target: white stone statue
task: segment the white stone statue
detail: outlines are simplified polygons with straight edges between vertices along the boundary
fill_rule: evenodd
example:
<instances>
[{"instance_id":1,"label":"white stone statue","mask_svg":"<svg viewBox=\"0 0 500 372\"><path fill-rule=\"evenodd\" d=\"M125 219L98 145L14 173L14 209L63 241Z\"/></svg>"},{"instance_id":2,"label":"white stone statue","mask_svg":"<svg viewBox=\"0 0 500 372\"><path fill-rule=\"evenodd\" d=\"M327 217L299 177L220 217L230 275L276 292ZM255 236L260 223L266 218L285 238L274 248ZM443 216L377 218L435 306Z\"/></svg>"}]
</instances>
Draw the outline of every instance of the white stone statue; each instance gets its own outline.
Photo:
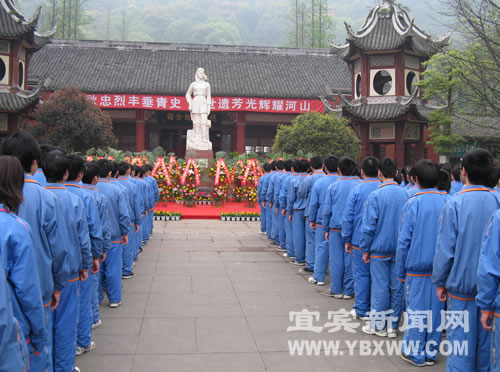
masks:
<instances>
[{"instance_id":1,"label":"white stone statue","mask_svg":"<svg viewBox=\"0 0 500 372\"><path fill-rule=\"evenodd\" d=\"M186 96L193 123L193 129L187 131L187 150L212 150L212 144L209 138L209 129L211 126L211 121L207 119L210 113L211 99L211 90L210 85L207 80L207 77L203 68L197 68L195 75L195 80L189 87Z\"/></svg>"}]
</instances>

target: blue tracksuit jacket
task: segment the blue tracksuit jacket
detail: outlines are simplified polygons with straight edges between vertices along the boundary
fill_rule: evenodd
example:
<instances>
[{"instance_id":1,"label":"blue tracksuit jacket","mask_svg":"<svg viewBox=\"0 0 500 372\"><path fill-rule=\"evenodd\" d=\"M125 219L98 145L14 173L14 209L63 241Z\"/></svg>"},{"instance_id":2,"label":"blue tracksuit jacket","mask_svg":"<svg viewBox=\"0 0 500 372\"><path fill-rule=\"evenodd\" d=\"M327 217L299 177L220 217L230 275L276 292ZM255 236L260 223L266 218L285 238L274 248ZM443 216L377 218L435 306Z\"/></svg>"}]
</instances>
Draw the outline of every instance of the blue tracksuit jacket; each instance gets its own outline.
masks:
<instances>
[{"instance_id":1,"label":"blue tracksuit jacket","mask_svg":"<svg viewBox=\"0 0 500 372\"><path fill-rule=\"evenodd\" d=\"M393 181L382 184L368 196L367 203L363 218L361 229L360 249L364 252L369 252L371 256L389 257L396 255L396 248L397 240L402 214L402 209L407 199L407 193L396 182Z\"/></svg>"},{"instance_id":2,"label":"blue tracksuit jacket","mask_svg":"<svg viewBox=\"0 0 500 372\"><path fill-rule=\"evenodd\" d=\"M406 274L423 275L428 275L432 274L433 259L435 254L435 249L437 237L437 226L441 212L448 199L436 189L426 189L420 191L413 197L407 201L399 235L396 258L396 267L398 278L404 281Z\"/></svg>"},{"instance_id":3,"label":"blue tracksuit jacket","mask_svg":"<svg viewBox=\"0 0 500 372\"><path fill-rule=\"evenodd\" d=\"M55 195L42 187L31 175L25 174L25 180L23 188L23 201L19 209L18 214L23 220L27 221L31 228L33 243L44 306L48 304L52 301L52 295L54 291L61 292L64 288L69 278L68 248L65 243L65 230L61 206Z\"/></svg>"},{"instance_id":4,"label":"blue tracksuit jacket","mask_svg":"<svg viewBox=\"0 0 500 372\"><path fill-rule=\"evenodd\" d=\"M451 198L446 204L442 211L438 228L438 238L436 246L436 252L433 263L433 283L438 287L445 287L451 295L462 298L474 298L477 292L476 287L477 271L481 242L483 234L493 213L500 207L500 202L498 198L498 193L494 192L483 186L464 186L463 190Z\"/></svg>"},{"instance_id":5,"label":"blue tracksuit jacket","mask_svg":"<svg viewBox=\"0 0 500 372\"><path fill-rule=\"evenodd\" d=\"M129 205L129 216L132 224L136 225L140 225L141 211L141 204L139 200L141 196L140 195L138 187L126 177L121 176L118 179L119 184L123 185L127 189Z\"/></svg>"},{"instance_id":6,"label":"blue tracksuit jacket","mask_svg":"<svg viewBox=\"0 0 500 372\"><path fill-rule=\"evenodd\" d=\"M298 197L306 200L305 217L308 218L309 206L311 198L312 190L314 186L319 180L325 176L325 173L321 170L313 173L306 177L299 190Z\"/></svg>"},{"instance_id":7,"label":"blue tracksuit jacket","mask_svg":"<svg viewBox=\"0 0 500 372\"><path fill-rule=\"evenodd\" d=\"M329 186L325 196L321 210L321 219L323 222L323 231L327 233L331 229L340 230L342 226L343 215L348 199L349 194L352 190L360 181L358 177L348 176L340 176L336 182Z\"/></svg>"},{"instance_id":8,"label":"blue tracksuit jacket","mask_svg":"<svg viewBox=\"0 0 500 372\"><path fill-rule=\"evenodd\" d=\"M102 230L103 244L103 252L107 252L109 250L111 243L111 238L109 217L108 204L106 198L103 194L98 192L96 187L88 184L84 184L80 186L83 191L89 193L93 197L96 202L100 221Z\"/></svg>"},{"instance_id":9,"label":"blue tracksuit jacket","mask_svg":"<svg viewBox=\"0 0 500 372\"><path fill-rule=\"evenodd\" d=\"M97 190L106 196L106 200L108 204L108 208L110 225L111 241L119 241L121 237L128 234L130 225L130 218L128 212L128 208L124 193L111 184L107 179L100 179L96 186Z\"/></svg>"},{"instance_id":10,"label":"blue tracksuit jacket","mask_svg":"<svg viewBox=\"0 0 500 372\"><path fill-rule=\"evenodd\" d=\"M265 202L263 195L263 192L265 188L265 184L267 183L269 176L272 173L266 173L261 177L260 178L257 187L257 192L258 202L261 203Z\"/></svg>"},{"instance_id":11,"label":"blue tracksuit jacket","mask_svg":"<svg viewBox=\"0 0 500 372\"><path fill-rule=\"evenodd\" d=\"M0 204L0 238L0 254L2 258L2 266L10 286L14 315L19 322L24 335L25 340L30 340L36 351L42 351L46 344L48 335L45 326L45 315L37 270L36 259L34 254L30 228L28 223L11 213Z\"/></svg>"},{"instance_id":12,"label":"blue tracksuit jacket","mask_svg":"<svg viewBox=\"0 0 500 372\"><path fill-rule=\"evenodd\" d=\"M290 216L294 210L304 210L306 206L306 200L299 198L298 193L301 186L307 176L307 173L298 173L289 184L287 190L287 212Z\"/></svg>"},{"instance_id":13,"label":"blue tracksuit jacket","mask_svg":"<svg viewBox=\"0 0 500 372\"><path fill-rule=\"evenodd\" d=\"M464 185L459 181L453 181L451 182L450 195L454 195L462 190L462 189Z\"/></svg>"},{"instance_id":14,"label":"blue tracksuit jacket","mask_svg":"<svg viewBox=\"0 0 500 372\"><path fill-rule=\"evenodd\" d=\"M286 173L282 181L282 186L279 195L279 204L281 209L285 209L286 211L287 204L288 188L291 182L295 177L298 173L294 173L290 172L291 173Z\"/></svg>"},{"instance_id":15,"label":"blue tracksuit jacket","mask_svg":"<svg viewBox=\"0 0 500 372\"><path fill-rule=\"evenodd\" d=\"M322 221L320 217L320 212L321 206L325 198L326 193L330 185L334 183L339 177L337 173L330 173L315 183L312 188L309 202L307 210L307 214L309 221L321 225Z\"/></svg>"},{"instance_id":16,"label":"blue tracksuit jacket","mask_svg":"<svg viewBox=\"0 0 500 372\"><path fill-rule=\"evenodd\" d=\"M354 188L349 195L346 207L345 206L342 222L342 238L345 243L349 243L358 248L360 244L360 238L363 213L369 194L380 186L380 181L376 178L367 178Z\"/></svg>"}]
</instances>

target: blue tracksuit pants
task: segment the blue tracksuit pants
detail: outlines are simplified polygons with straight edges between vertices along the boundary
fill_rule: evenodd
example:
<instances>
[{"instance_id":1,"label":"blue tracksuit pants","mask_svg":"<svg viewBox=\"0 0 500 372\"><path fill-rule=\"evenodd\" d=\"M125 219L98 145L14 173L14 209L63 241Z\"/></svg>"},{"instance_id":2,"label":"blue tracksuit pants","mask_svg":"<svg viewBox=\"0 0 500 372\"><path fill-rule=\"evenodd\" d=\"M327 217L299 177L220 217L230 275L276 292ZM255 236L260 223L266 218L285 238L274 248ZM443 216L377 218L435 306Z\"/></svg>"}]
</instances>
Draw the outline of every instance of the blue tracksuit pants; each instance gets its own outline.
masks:
<instances>
[{"instance_id":1,"label":"blue tracksuit pants","mask_svg":"<svg viewBox=\"0 0 500 372\"><path fill-rule=\"evenodd\" d=\"M366 264L362 259L362 251L355 246L352 251L352 267L354 282L355 300L353 309L354 308L359 316L367 316L370 310L371 279L370 274L370 263Z\"/></svg>"},{"instance_id":2,"label":"blue tracksuit pants","mask_svg":"<svg viewBox=\"0 0 500 372\"><path fill-rule=\"evenodd\" d=\"M79 311L79 292L80 282L79 279L67 283L61 294L59 306L52 314L53 318L53 356L54 372L66 372L73 371L75 364L75 355L77 332L77 326Z\"/></svg>"},{"instance_id":3,"label":"blue tracksuit pants","mask_svg":"<svg viewBox=\"0 0 500 372\"><path fill-rule=\"evenodd\" d=\"M286 238L286 232L285 223L286 216L282 216L282 209L280 209L279 212L279 242L282 249L287 249Z\"/></svg>"},{"instance_id":4,"label":"blue tracksuit pants","mask_svg":"<svg viewBox=\"0 0 500 372\"><path fill-rule=\"evenodd\" d=\"M148 239L148 241L153 232L154 222L154 211L153 211L148 214L149 222Z\"/></svg>"},{"instance_id":5,"label":"blue tracksuit pants","mask_svg":"<svg viewBox=\"0 0 500 372\"><path fill-rule=\"evenodd\" d=\"M330 279L331 285L330 289L332 294L337 294L354 295L354 286L352 272L352 255L346 252L344 242L341 235L341 231L331 230L329 236L329 257Z\"/></svg>"},{"instance_id":6,"label":"blue tracksuit pants","mask_svg":"<svg viewBox=\"0 0 500 372\"><path fill-rule=\"evenodd\" d=\"M141 243L142 245L142 242L148 242L149 238L149 213L150 215L149 211L143 218L143 226Z\"/></svg>"},{"instance_id":7,"label":"blue tracksuit pants","mask_svg":"<svg viewBox=\"0 0 500 372\"><path fill-rule=\"evenodd\" d=\"M301 263L305 262L305 224L304 209L293 210L293 218L292 222L294 249L295 253L295 257L296 262Z\"/></svg>"},{"instance_id":8,"label":"blue tracksuit pants","mask_svg":"<svg viewBox=\"0 0 500 372\"><path fill-rule=\"evenodd\" d=\"M84 282L80 282L79 296L80 300L79 311L78 325L77 332L77 346L86 347L90 345L91 339L92 316L91 307L91 297L92 285L90 277L93 274L89 274L89 278Z\"/></svg>"},{"instance_id":9,"label":"blue tracksuit pants","mask_svg":"<svg viewBox=\"0 0 500 372\"><path fill-rule=\"evenodd\" d=\"M128 275L132 272L133 268L133 264L136 254L136 250L137 246L135 229L132 225L128 235L128 242L123 248L123 254L122 271L123 275Z\"/></svg>"},{"instance_id":10,"label":"blue tracksuit pants","mask_svg":"<svg viewBox=\"0 0 500 372\"><path fill-rule=\"evenodd\" d=\"M424 364L426 359L434 360L438 353L440 343L442 339L442 332L437 330L441 323L441 311L444 310L444 303L440 302L436 295L437 288L433 285L431 276L413 276L407 275L404 284L405 288L407 309L410 309L409 313L408 324L414 324L412 327L407 327L404 333L404 341L403 345L418 345L418 350L411 347L404 351L412 360L418 364ZM423 330L414 327L416 318L412 319L411 312L417 312L421 313L425 311L432 311L432 330L427 329ZM427 325L430 319L428 318L423 321Z\"/></svg>"},{"instance_id":11,"label":"blue tracksuit pants","mask_svg":"<svg viewBox=\"0 0 500 372\"><path fill-rule=\"evenodd\" d=\"M261 232L266 232L266 222L267 224L266 215L266 211L267 213L266 207L265 207L263 202L262 202L260 203L259 204L260 208L261 220L260 222Z\"/></svg>"},{"instance_id":12,"label":"blue tracksuit pants","mask_svg":"<svg viewBox=\"0 0 500 372\"><path fill-rule=\"evenodd\" d=\"M288 257L295 257L294 241L293 236L293 230L292 223L289 219L289 215L287 213L285 217L286 244L287 252Z\"/></svg>"},{"instance_id":13,"label":"blue tracksuit pants","mask_svg":"<svg viewBox=\"0 0 500 372\"><path fill-rule=\"evenodd\" d=\"M452 343L457 342L461 343L467 341L467 355L456 355L452 354L447 357L447 372L467 372L471 371L480 372L485 372L490 371L490 367L491 333L484 330L480 322L481 313L474 300L467 301L452 297L448 293L447 307L447 311L468 311L469 323L469 331L465 332L464 328L460 326L454 329L451 327L447 329L447 340Z\"/></svg>"},{"instance_id":14,"label":"blue tracksuit pants","mask_svg":"<svg viewBox=\"0 0 500 372\"><path fill-rule=\"evenodd\" d=\"M311 229L310 226L309 221L307 218L305 221L306 249L305 247L306 252L305 255L306 266L307 268L312 270L314 269L315 251L315 230Z\"/></svg>"},{"instance_id":15,"label":"blue tracksuit pants","mask_svg":"<svg viewBox=\"0 0 500 372\"><path fill-rule=\"evenodd\" d=\"M329 244L326 240L324 231L321 226L317 225L315 231L315 251L314 272L313 276L316 281L321 282L325 282L325 280L329 259Z\"/></svg>"},{"instance_id":16,"label":"blue tracksuit pants","mask_svg":"<svg viewBox=\"0 0 500 372\"><path fill-rule=\"evenodd\" d=\"M272 229L271 234L272 240L279 243L279 213L276 212L276 208L274 207L271 208L272 212Z\"/></svg>"},{"instance_id":17,"label":"blue tracksuit pants","mask_svg":"<svg viewBox=\"0 0 500 372\"><path fill-rule=\"evenodd\" d=\"M29 358L30 372L47 371L51 371L53 367L52 366L52 317L49 302L48 306L44 306L44 317L47 333L47 342L46 347L42 350L36 350L39 355L34 354L35 351L30 343L29 347Z\"/></svg>"},{"instance_id":18,"label":"blue tracksuit pants","mask_svg":"<svg viewBox=\"0 0 500 372\"><path fill-rule=\"evenodd\" d=\"M272 240L272 207L268 204L266 204L266 229L268 237L268 239Z\"/></svg>"},{"instance_id":19,"label":"blue tracksuit pants","mask_svg":"<svg viewBox=\"0 0 500 372\"><path fill-rule=\"evenodd\" d=\"M490 352L491 358L490 368L492 372L500 372L500 317L494 315L492 323L493 328L491 338L492 336L491 348Z\"/></svg>"},{"instance_id":20,"label":"blue tracksuit pants","mask_svg":"<svg viewBox=\"0 0 500 372\"><path fill-rule=\"evenodd\" d=\"M122 297L122 245L119 243L112 243L110 248L108 251L106 259L101 266L104 275L103 286L106 290L110 303L117 303L121 301Z\"/></svg>"},{"instance_id":21,"label":"blue tracksuit pants","mask_svg":"<svg viewBox=\"0 0 500 372\"><path fill-rule=\"evenodd\" d=\"M98 294L99 292L99 273L95 274L91 274L89 275L89 279L91 286L91 306L92 320L92 324L93 324L97 323L100 318L99 307L99 303L100 303Z\"/></svg>"},{"instance_id":22,"label":"blue tracksuit pants","mask_svg":"<svg viewBox=\"0 0 500 372\"><path fill-rule=\"evenodd\" d=\"M370 262L371 282L371 310L379 313L393 309L392 314L388 314L388 316L396 318L392 323L392 328L397 329L402 309L403 293L403 288L402 283L398 280L396 270L396 261L395 257L390 257L378 258L371 256ZM377 328L384 329L380 325L376 324Z\"/></svg>"}]
</instances>

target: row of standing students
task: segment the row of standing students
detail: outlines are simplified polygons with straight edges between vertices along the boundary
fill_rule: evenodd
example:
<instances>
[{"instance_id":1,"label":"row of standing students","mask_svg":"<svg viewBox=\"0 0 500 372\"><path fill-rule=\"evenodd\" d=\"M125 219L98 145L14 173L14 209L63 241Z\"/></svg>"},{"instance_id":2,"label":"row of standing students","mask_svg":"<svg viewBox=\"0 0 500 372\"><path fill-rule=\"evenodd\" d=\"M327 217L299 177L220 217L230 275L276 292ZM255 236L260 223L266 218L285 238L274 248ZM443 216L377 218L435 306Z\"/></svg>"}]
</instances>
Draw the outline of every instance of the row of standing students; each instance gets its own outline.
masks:
<instances>
[{"instance_id":1,"label":"row of standing students","mask_svg":"<svg viewBox=\"0 0 500 372\"><path fill-rule=\"evenodd\" d=\"M92 330L102 325L99 309L106 293L111 309L122 305L122 279L134 278L133 267L135 261L152 234L154 205L159 198L157 183L150 175L151 167L135 167L123 162L118 164L104 159L85 164L80 156L66 154L54 146L38 144L29 133L20 132L4 140L0 147L0 252L3 269L0 274L0 371L52 371L61 372L80 371L75 365L75 357L94 349L96 345L92 338Z\"/></svg>"},{"instance_id":2,"label":"row of standing students","mask_svg":"<svg viewBox=\"0 0 500 372\"><path fill-rule=\"evenodd\" d=\"M391 158L379 160L373 157L364 158L359 166L352 158L330 156L324 160L318 157L309 160L279 161L264 165L265 175L259 180L258 199L261 210L261 230L292 264L302 267L299 272L310 272L309 284L325 286L327 271L330 276L330 286L323 295L338 299L354 299L352 317L368 321L360 330L366 334L382 337L397 337L398 329L404 332L401 354L403 360L417 366L434 366L444 329L451 344L465 343L466 351L453 350L447 358L447 371L500 371L500 336L495 333L495 325L500 314L500 199L497 186L500 174L492 155L487 150L477 149L466 154L455 168L428 160L421 160L412 167L401 172ZM399 327L405 310L411 325L413 314L428 315L426 327ZM461 323L444 328L442 321L456 314L462 315Z\"/></svg>"}]
</instances>

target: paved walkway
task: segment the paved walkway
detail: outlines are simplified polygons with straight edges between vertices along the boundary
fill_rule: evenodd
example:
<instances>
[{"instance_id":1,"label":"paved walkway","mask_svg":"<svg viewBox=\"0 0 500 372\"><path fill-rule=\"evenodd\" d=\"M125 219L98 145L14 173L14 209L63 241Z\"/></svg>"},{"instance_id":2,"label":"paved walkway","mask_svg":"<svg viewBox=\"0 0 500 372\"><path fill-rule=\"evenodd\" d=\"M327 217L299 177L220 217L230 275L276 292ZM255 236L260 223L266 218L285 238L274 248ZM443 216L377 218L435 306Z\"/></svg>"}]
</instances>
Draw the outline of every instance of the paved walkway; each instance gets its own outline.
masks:
<instances>
[{"instance_id":1,"label":"paved walkway","mask_svg":"<svg viewBox=\"0 0 500 372\"><path fill-rule=\"evenodd\" d=\"M416 370L396 356L359 356L359 346L351 357L345 341L381 341L387 339L365 336L359 329L353 334L343 330L330 334L326 328L321 333L307 332L287 332L287 327L296 325L289 320L289 311L320 311L320 319L315 325L323 326L327 321L327 311L352 308L352 301L331 299L321 295L322 288L307 283L307 275L299 274L297 267L289 264L267 241L266 237L258 233L260 224L253 222L231 222L186 220L178 222L155 222L155 234L135 265L136 277L123 282L123 305L117 309L101 307L103 325L94 332L96 350L77 358L77 364L83 372L216 371L380 371L387 372ZM342 356L291 357L289 353L288 340L339 340ZM445 371L445 358L439 358L436 366L426 368L426 371Z\"/></svg>"}]
</instances>

